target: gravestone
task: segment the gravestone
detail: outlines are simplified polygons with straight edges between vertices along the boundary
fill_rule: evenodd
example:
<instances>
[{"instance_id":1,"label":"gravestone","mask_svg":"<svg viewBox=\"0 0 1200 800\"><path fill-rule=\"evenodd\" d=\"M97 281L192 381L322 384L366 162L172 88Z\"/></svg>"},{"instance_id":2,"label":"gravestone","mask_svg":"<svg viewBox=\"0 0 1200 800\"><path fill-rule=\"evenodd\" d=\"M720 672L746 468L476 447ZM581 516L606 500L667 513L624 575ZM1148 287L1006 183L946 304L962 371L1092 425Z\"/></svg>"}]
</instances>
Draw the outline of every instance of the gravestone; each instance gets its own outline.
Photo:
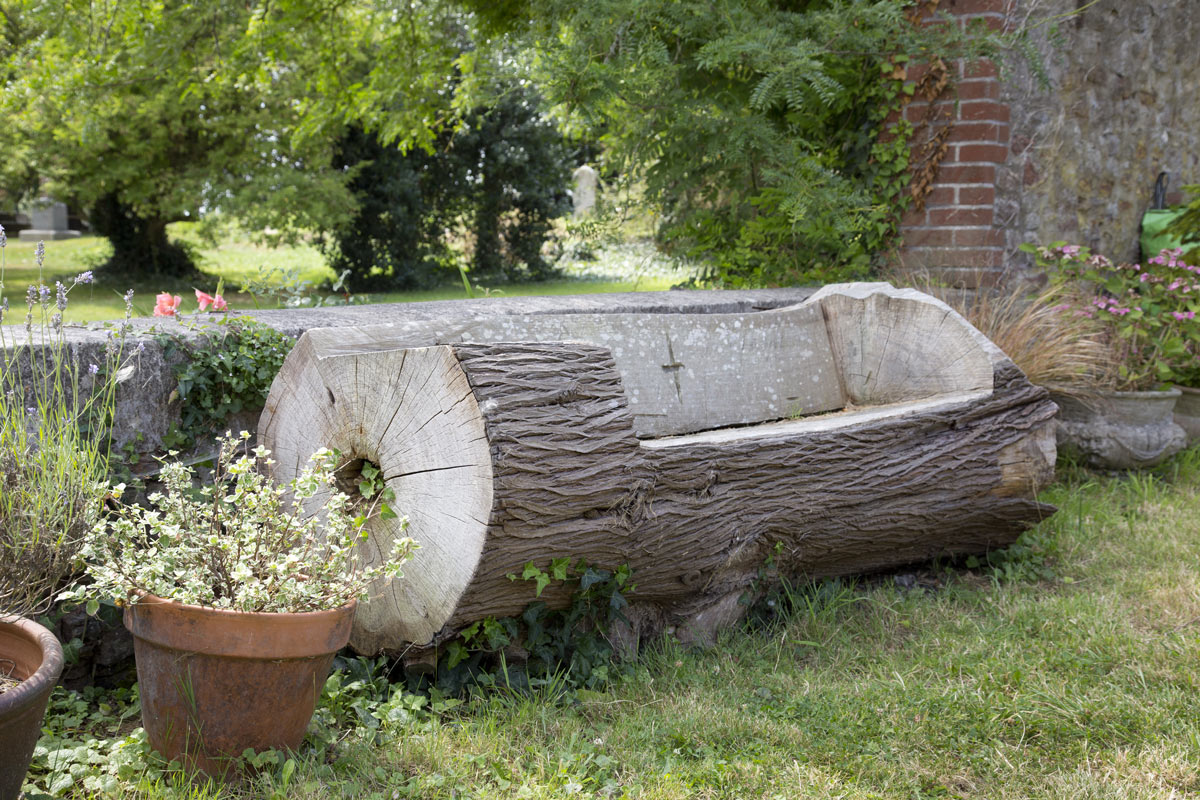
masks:
<instances>
[{"instance_id":1,"label":"gravestone","mask_svg":"<svg viewBox=\"0 0 1200 800\"><path fill-rule=\"evenodd\" d=\"M80 232L69 229L68 218L68 210L65 203L55 201L48 197L44 197L39 199L30 212L31 228L19 232L19 239L24 240L58 240L79 237Z\"/></svg>"},{"instance_id":2,"label":"gravestone","mask_svg":"<svg viewBox=\"0 0 1200 800\"><path fill-rule=\"evenodd\" d=\"M590 166L585 164L576 169L573 174L574 189L573 194L573 217L578 218L591 214L595 206L599 182L597 172Z\"/></svg>"}]
</instances>

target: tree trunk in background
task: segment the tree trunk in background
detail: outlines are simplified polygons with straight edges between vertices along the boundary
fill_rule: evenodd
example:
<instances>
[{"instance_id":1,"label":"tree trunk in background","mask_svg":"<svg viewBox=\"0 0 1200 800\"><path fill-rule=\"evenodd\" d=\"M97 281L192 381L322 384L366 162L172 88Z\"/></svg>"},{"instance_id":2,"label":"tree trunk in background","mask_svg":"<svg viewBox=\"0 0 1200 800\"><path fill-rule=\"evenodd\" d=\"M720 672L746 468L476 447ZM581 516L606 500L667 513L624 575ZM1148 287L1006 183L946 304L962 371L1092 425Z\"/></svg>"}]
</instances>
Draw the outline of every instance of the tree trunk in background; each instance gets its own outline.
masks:
<instances>
[{"instance_id":1,"label":"tree trunk in background","mask_svg":"<svg viewBox=\"0 0 1200 800\"><path fill-rule=\"evenodd\" d=\"M113 254L102 268L106 272L131 280L161 276L176 278L184 278L198 274L194 261L186 248L169 240L167 234L169 220L161 218L145 218L138 216L132 208L121 201L117 193L110 193L93 206L89 219L95 232L107 238L113 247Z\"/></svg>"}]
</instances>

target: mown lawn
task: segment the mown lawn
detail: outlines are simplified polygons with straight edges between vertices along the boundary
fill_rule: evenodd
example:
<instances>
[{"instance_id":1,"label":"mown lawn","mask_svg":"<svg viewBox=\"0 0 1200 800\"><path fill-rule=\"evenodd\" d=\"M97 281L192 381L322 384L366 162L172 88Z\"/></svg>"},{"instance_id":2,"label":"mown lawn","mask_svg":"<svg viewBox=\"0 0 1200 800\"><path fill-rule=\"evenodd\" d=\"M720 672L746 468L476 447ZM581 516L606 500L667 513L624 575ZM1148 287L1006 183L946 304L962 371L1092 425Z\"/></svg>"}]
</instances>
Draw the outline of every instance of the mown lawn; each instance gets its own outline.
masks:
<instances>
[{"instance_id":1,"label":"mown lawn","mask_svg":"<svg viewBox=\"0 0 1200 800\"><path fill-rule=\"evenodd\" d=\"M196 311L195 288L213 294L219 280L225 280L225 296L233 310L279 307L304 289L314 298L333 295L316 287L335 278L318 249L306 243L272 248L255 243L240 235L229 235L213 245L202 241L186 223L172 226L172 234L195 246L204 282L171 280L129 281L116 276L101 276L95 284L75 286L71 292L67 321L80 322L119 318L125 314L123 295L129 288L135 290L134 316L150 316L155 304L155 294L166 291L183 296L183 312ZM618 247L601 254L596 263L563 260L564 278L551 281L473 287L476 298L492 295L522 296L665 290L687 278L690 273L673 269L647 245ZM111 252L106 240L91 236L45 243L46 253L43 266L39 270L35 257L36 242L22 241L13 235L0 255L4 258L3 295L8 297L16 318L23 319L26 286L42 282L52 287L57 280L70 285L75 276L103 262ZM375 303L454 299L468 297L459 275L448 275L444 286L430 290L357 295L354 301ZM290 293L284 289L289 285L297 288Z\"/></svg>"},{"instance_id":2,"label":"mown lawn","mask_svg":"<svg viewBox=\"0 0 1200 800\"><path fill-rule=\"evenodd\" d=\"M697 652L663 640L631 672L600 693L547 687L531 695L497 689L432 713L424 699L388 688L381 665L370 679L335 678L336 690L324 701L322 747L273 761L250 784L193 786L147 761L138 734L89 746L98 763L77 765L72 787L111 781L104 797L487 798L1181 798L1200 794L1200 450L1193 449L1154 475L1100 476L1069 468L1044 496L1061 510L1017 545L981 565L928 565L910 574L806 587L776 596L774 617L729 633L712 649ZM78 710L65 721L78 748L84 723ZM49 786L47 751L38 760L39 786ZM65 712L47 721L52 735L63 735ZM61 768L88 755L55 755ZM95 716L118 727L110 710ZM123 761L124 778L107 777Z\"/></svg>"}]
</instances>

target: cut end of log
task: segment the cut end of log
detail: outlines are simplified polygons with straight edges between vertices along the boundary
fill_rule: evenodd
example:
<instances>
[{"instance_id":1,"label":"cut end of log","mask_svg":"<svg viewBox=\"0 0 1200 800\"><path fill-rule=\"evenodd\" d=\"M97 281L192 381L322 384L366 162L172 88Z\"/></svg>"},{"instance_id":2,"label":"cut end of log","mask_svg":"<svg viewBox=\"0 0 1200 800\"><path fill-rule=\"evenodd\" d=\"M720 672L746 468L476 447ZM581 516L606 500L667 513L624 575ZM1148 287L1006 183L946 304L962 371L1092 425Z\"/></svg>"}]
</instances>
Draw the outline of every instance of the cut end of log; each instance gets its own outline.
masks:
<instances>
[{"instance_id":1,"label":"cut end of log","mask_svg":"<svg viewBox=\"0 0 1200 800\"><path fill-rule=\"evenodd\" d=\"M364 652L376 652L410 643L426 644L451 616L478 565L492 503L492 467L482 414L451 347L431 347L375 353L366 358L352 355L322 357L302 340L288 359L307 368L284 371L271 389L259 432L274 455L276 477L286 481L298 473L314 452L324 446L339 451L345 463L375 463L395 495L395 506L409 521L373 519L369 524L368 564L387 555L398 536L411 536L419 547L400 580L383 582L360 608L351 645Z\"/></svg>"}]
</instances>

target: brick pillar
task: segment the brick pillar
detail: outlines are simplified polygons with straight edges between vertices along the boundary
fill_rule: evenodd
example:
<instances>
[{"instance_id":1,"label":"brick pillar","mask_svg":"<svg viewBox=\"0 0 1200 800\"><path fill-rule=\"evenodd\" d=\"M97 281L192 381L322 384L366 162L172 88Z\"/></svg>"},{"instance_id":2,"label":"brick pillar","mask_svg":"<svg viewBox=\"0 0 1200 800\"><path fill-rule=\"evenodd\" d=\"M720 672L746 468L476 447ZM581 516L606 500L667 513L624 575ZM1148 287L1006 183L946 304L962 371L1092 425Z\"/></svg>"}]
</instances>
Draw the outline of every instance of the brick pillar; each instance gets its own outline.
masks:
<instances>
[{"instance_id":1,"label":"brick pillar","mask_svg":"<svg viewBox=\"0 0 1200 800\"><path fill-rule=\"evenodd\" d=\"M901 218L900 266L904 271L927 272L939 280L966 288L998 284L1004 269L1005 231L996 224L996 168L1008 158L1010 107L1001 101L1000 84L995 66L987 61L972 63L954 62L947 66L955 80L953 87L931 102L914 101L905 108L905 118L918 127L920 141L914 141L914 153L932 139L945 146L927 194ZM983 19L987 25L998 29L1004 27L1009 0L944 0L939 7L967 25L970 20Z\"/></svg>"}]
</instances>

